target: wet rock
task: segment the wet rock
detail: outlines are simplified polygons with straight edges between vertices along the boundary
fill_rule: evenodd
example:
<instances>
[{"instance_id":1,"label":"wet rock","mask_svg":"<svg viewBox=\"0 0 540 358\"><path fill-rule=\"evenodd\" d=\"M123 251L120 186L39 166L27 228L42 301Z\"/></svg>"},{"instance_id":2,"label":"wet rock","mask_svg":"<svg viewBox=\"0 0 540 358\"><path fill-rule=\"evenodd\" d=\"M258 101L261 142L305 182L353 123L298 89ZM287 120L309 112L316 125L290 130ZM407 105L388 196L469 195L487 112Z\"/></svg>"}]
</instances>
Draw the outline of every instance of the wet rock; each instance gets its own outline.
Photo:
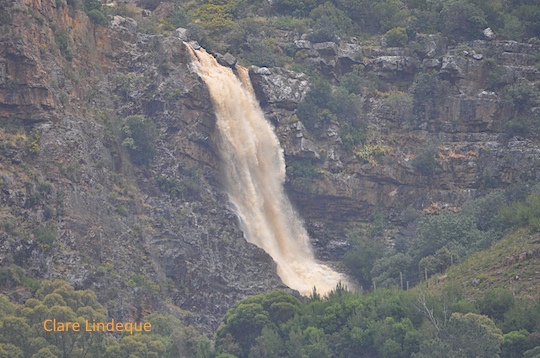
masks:
<instances>
[{"instance_id":1,"label":"wet rock","mask_svg":"<svg viewBox=\"0 0 540 358\"><path fill-rule=\"evenodd\" d=\"M226 55L216 54L216 56L215 56L217 60L222 66L229 67L233 68L236 64L237 63L237 59L232 55L229 53L224 54Z\"/></svg>"}]
</instances>

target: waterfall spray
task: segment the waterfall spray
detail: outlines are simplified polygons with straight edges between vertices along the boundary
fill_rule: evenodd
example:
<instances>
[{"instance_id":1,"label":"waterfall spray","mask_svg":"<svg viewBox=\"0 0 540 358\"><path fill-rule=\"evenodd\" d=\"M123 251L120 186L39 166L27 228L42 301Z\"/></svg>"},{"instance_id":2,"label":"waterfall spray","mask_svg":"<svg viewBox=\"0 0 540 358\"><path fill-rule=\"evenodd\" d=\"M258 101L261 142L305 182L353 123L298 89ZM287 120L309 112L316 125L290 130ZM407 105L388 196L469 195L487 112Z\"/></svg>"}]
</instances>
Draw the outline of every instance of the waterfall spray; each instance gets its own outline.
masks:
<instances>
[{"instance_id":1,"label":"waterfall spray","mask_svg":"<svg viewBox=\"0 0 540 358\"><path fill-rule=\"evenodd\" d=\"M304 294L309 294L315 286L319 293L326 293L333 289L338 282L346 283L346 278L325 265L316 262L309 242L309 238L301 220L293 208L282 187L285 180L285 164L283 151L270 123L266 119L257 101L246 69L237 65L238 78L231 69L218 64L214 57L202 50L196 51L187 45L193 59L192 63L196 71L208 87L216 113L217 121L217 130L216 143L221 157L226 191L238 217L247 240L266 251L277 262L278 274L286 285Z\"/></svg>"}]
</instances>

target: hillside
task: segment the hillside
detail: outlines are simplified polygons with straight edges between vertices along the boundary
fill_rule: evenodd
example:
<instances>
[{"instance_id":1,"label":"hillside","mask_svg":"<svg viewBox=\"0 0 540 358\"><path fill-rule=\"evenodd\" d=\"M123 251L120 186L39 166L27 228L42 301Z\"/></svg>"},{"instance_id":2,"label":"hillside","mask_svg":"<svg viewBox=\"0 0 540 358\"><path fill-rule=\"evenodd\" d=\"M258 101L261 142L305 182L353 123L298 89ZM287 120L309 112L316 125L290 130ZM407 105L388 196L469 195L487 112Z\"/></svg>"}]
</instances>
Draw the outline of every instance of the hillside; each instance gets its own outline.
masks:
<instances>
[{"instance_id":1,"label":"hillside","mask_svg":"<svg viewBox=\"0 0 540 358\"><path fill-rule=\"evenodd\" d=\"M271 256L248 242L225 187L216 115L208 89L193 68L188 49L203 47L225 66L244 65L266 118L275 128L286 162L285 189L305 224L317 260L346 275L364 292L398 287L401 281L422 286L427 272L430 290L437 290L436 278L446 272L438 287L464 287L467 298L474 299L493 288L505 288L520 297L538 297L538 205L540 167L540 6L534 1L404 1L272 1L104 2L85 0L0 0L0 294L0 319L25 320L29 332L40 332L35 307L69 307L78 320L84 315L76 310L87 300L90 315L121 321L140 321L146 317L162 327L162 337L128 339L123 345L169 346L174 335L187 345L194 341L210 349L213 343L199 335L216 333L228 311L244 298L255 300L268 317L281 312L284 322L292 318L301 305L284 293L265 300L259 296L278 289L300 297L281 282ZM121 355L121 338L100 336L101 356ZM310 330L304 338L314 344L332 334ZM367 355L384 356L357 331L356 341L370 347ZM37 341L22 356L31 356L43 348L61 354ZM214 342L218 346L236 347L225 335ZM273 299L296 306L270 310ZM417 338L407 354L422 352ZM241 350L247 357L257 334ZM17 337L0 334L0 346ZM417 331L425 321L410 316ZM290 339L300 339L295 330ZM526 327L534 335L538 328Z\"/></svg>"},{"instance_id":2,"label":"hillside","mask_svg":"<svg viewBox=\"0 0 540 358\"><path fill-rule=\"evenodd\" d=\"M490 289L503 288L511 292L518 298L540 298L539 286L540 272L540 238L539 234L522 229L509 234L488 249L474 254L458 265L450 268L441 275L428 280L429 291L435 294L444 291L446 287L455 286L462 287L469 299L473 300L482 296L484 292Z\"/></svg>"}]
</instances>

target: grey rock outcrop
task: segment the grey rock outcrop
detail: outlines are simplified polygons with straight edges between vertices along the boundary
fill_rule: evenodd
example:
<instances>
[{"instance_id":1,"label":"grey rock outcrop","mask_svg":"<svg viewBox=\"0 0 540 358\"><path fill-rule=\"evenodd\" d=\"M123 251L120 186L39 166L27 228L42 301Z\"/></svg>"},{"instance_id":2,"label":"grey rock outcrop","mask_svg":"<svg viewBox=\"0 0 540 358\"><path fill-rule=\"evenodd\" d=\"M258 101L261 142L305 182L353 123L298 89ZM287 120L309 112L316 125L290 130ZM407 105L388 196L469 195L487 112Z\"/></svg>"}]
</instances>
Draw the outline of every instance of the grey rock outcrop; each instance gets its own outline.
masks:
<instances>
[{"instance_id":1,"label":"grey rock outcrop","mask_svg":"<svg viewBox=\"0 0 540 358\"><path fill-rule=\"evenodd\" d=\"M236 64L237 62L237 60L232 54L228 53L224 54L226 55L222 55L218 53L217 55L216 53L216 58L219 64L223 65L221 66L229 67L233 68Z\"/></svg>"},{"instance_id":2,"label":"grey rock outcrop","mask_svg":"<svg viewBox=\"0 0 540 358\"><path fill-rule=\"evenodd\" d=\"M253 66L249 69L249 73L255 92L263 104L273 104L278 107L292 109L296 107L299 102L303 99L308 89L308 77L304 74L295 72L279 68L275 68L269 69L264 67L260 68Z\"/></svg>"},{"instance_id":3,"label":"grey rock outcrop","mask_svg":"<svg viewBox=\"0 0 540 358\"><path fill-rule=\"evenodd\" d=\"M395 71L397 72L414 73L417 68L417 61L411 57L401 56L383 56L376 58L373 62L379 71L387 72L391 72Z\"/></svg>"}]
</instances>

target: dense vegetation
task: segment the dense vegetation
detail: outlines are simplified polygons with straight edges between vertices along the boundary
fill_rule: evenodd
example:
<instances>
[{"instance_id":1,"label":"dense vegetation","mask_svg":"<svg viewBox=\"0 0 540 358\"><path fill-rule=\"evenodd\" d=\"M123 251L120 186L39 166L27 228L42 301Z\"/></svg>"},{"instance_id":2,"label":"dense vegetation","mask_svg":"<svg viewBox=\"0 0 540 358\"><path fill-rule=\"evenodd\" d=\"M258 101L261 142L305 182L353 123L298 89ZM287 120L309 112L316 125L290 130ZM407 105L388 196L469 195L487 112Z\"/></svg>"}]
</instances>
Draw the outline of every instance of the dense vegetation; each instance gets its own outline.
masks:
<instances>
[{"instance_id":1,"label":"dense vegetation","mask_svg":"<svg viewBox=\"0 0 540 358\"><path fill-rule=\"evenodd\" d=\"M446 357L537 357L540 340L540 301L527 299L516 300L508 290L500 289L489 290L475 304L465 300L461 287L450 287L439 296L430 296L421 291L379 290L365 296L350 292L338 285L327 297L321 298L316 292L301 301L289 294L278 292L250 297L240 302L229 311L216 335L216 351L222 353L218 357Z\"/></svg>"},{"instance_id":2,"label":"dense vegetation","mask_svg":"<svg viewBox=\"0 0 540 358\"><path fill-rule=\"evenodd\" d=\"M229 310L212 341L172 316L151 314L141 320L152 323L152 332L114 334L99 332L44 332L43 323L44 319L77 322L109 320L107 312L91 290L77 291L63 281L38 281L26 276L23 269L15 265L0 270L0 285L12 292L12 297L18 298L17 291L29 291L33 295L22 304L14 304L5 296L0 296L0 357L218 357L223 358L244 357L510 357L538 358L540 347L540 299L537 291L506 284L507 280L490 280L482 270L482 266L493 265L476 257L471 262L465 258L475 255L500 257L502 249L507 255L513 252L508 243L487 248L501 238L503 230L526 230L517 232L525 241L507 237L523 250L531 250L526 237L537 235L540 201L538 186L520 184L501 192L493 193L469 203L459 212L422 217L415 211L405 211L405 220L416 227L411 246L405 237L390 250L379 239L388 225L382 213L375 214L372 224L359 233L351 233L350 239L354 246L348 253L345 261L357 279L372 292L350 291L340 284L324 298L315 291L308 297L300 297L278 291L246 298ZM429 275L447 270L446 281L432 279L419 283L425 273ZM404 278L417 285L408 290L399 283ZM481 263L468 278L473 263ZM516 265L527 270L525 261ZM538 268L531 259L532 271Z\"/></svg>"},{"instance_id":3,"label":"dense vegetation","mask_svg":"<svg viewBox=\"0 0 540 358\"><path fill-rule=\"evenodd\" d=\"M540 36L540 5L534 0L481 1L477 0L430 1L422 0L384 0L375 2L364 0L342 1L303 0L249 1L242 0L202 1L192 2L174 2L174 10L169 13L165 22L154 26L151 31L167 30L179 26L188 27L194 37L206 47L233 52L254 62L258 60L278 63L294 53L284 53L279 50L273 37L277 28L309 33L308 39L315 42L337 41L344 36L355 36L386 35L389 46L402 46L418 32L427 33L441 32L445 36L454 41L468 40L481 38L483 29L490 26L501 38L521 41ZM155 0L140 1L141 6L154 10L160 2Z\"/></svg>"},{"instance_id":4,"label":"dense vegetation","mask_svg":"<svg viewBox=\"0 0 540 358\"><path fill-rule=\"evenodd\" d=\"M11 303L6 296L0 294L0 357L5 358L41 357L46 358L105 357L109 358L158 357L210 357L212 353L211 341L201 335L191 326L185 327L176 317L154 314L144 317L144 322L149 322L152 326L151 331L131 334L126 332L111 334L105 332L87 331L86 322L109 322L107 310L98 302L93 290L78 291L63 281L57 281L43 281L34 286L36 290L33 298L27 299L23 305ZM44 330L44 321L54 319L58 322L75 322L80 324L80 331L48 332ZM0 274L4 285L8 279L11 284L16 284L21 278L27 280L15 266L8 270L4 268ZM54 328L50 321L47 325L48 331Z\"/></svg>"},{"instance_id":5,"label":"dense vegetation","mask_svg":"<svg viewBox=\"0 0 540 358\"><path fill-rule=\"evenodd\" d=\"M447 211L438 215L424 216L419 212L411 208L404 211L402 219L411 229L408 235L401 235L396 238L394 248L384 246L382 233L389 225L380 213L375 216L371 225L349 233L348 238L353 247L345 256L345 262L353 276L367 289L375 287L412 286L434 274L443 272L452 265L458 264L474 253L488 248L502 238L504 230L510 228L527 227L534 231L539 231L538 221L540 217L540 187L517 184L504 191L492 193L465 204L460 212Z\"/></svg>"},{"instance_id":6,"label":"dense vegetation","mask_svg":"<svg viewBox=\"0 0 540 358\"><path fill-rule=\"evenodd\" d=\"M375 213L370 223L349 232L347 238L352 247L344 257L345 266L368 295L348 291L340 285L327 297L321 297L315 292L308 298L299 298L283 292L254 296L241 301L226 314L213 342L173 317L154 314L143 318L153 324L152 334L114 335L101 333L83 334L48 334L42 330L43 317L82 322L86 319L108 320L107 312L90 290L78 291L63 282L38 281L27 277L21 267L14 265L0 269L0 285L21 301L16 293L19 289L33 295L22 304L16 304L0 295L0 357L373 357L540 357L540 302L534 291L530 296L497 286L481 273L473 277L484 290L472 297L463 283L472 284L470 278L442 283L435 277L457 267L503 238L505 231L524 227L528 236L540 231L540 188L531 184L517 184L505 191L495 192L468 203L459 211L427 216L413 208L403 210L400 220L407 229L398 234L393 245L386 245L384 233L392 228L384 212ZM356 65L338 79L325 77L308 64L293 45L279 43L279 30L285 30L306 35L311 42L338 41L348 36L356 36L368 42L383 35L388 46L406 46L419 33L440 33L453 43L482 38L482 30L490 26L500 38L535 43L540 42L540 6L536 0L483 1L479 0L338 0L330 1L308 0L200 0L191 2L175 1L164 19L139 18L139 30L154 33L173 31L177 27L187 27L191 37L210 50L233 53L246 63L262 66L284 66L311 74L311 88L296 113L311 135L323 137L326 126L337 125L343 149L373 164L384 149L366 145L367 122L363 115L363 94L380 91L385 93L385 103L396 126L406 128L417 118L437 119L440 109L438 103L452 90L450 82L426 70L420 71L397 91L390 91L380 77ZM492 66L488 88L501 94L510 109L501 129L510 136L535 137L540 135L540 122L529 114L538 105L539 89L524 83L505 84L500 69L492 58L486 65ZM132 162L143 167L151 164L156 152L156 127L147 117L134 115L124 119L119 130ZM162 175L155 179L160 191L172 197L195 201L200 196L199 177L196 168L179 168L185 181ZM95 24L107 25L107 14L136 15L127 5L106 9L98 1L58 0L57 5L84 11ZM437 168L435 149L425 148L411 162L418 175L428 178L433 176ZM288 160L288 175L294 179L319 176L321 172L314 161L294 159ZM55 235L45 227L37 226L27 233L43 251L51 250L55 243ZM67 31L57 30L54 37L61 54L70 62L74 56ZM29 188L28 207L39 206L42 196L51 195L51 189L43 182L38 188ZM9 24L9 0L0 1L0 25ZM28 153L38 153L39 135L28 136ZM161 3L156 0L140 0L138 5L154 11ZM61 167L62 173L71 180L77 180L76 167ZM126 97L133 78L126 76L118 88ZM3 222L7 230L21 231L16 220ZM59 209L45 207L44 218L51 219ZM481 185L490 189L490 179L486 176Z\"/></svg>"}]
</instances>

